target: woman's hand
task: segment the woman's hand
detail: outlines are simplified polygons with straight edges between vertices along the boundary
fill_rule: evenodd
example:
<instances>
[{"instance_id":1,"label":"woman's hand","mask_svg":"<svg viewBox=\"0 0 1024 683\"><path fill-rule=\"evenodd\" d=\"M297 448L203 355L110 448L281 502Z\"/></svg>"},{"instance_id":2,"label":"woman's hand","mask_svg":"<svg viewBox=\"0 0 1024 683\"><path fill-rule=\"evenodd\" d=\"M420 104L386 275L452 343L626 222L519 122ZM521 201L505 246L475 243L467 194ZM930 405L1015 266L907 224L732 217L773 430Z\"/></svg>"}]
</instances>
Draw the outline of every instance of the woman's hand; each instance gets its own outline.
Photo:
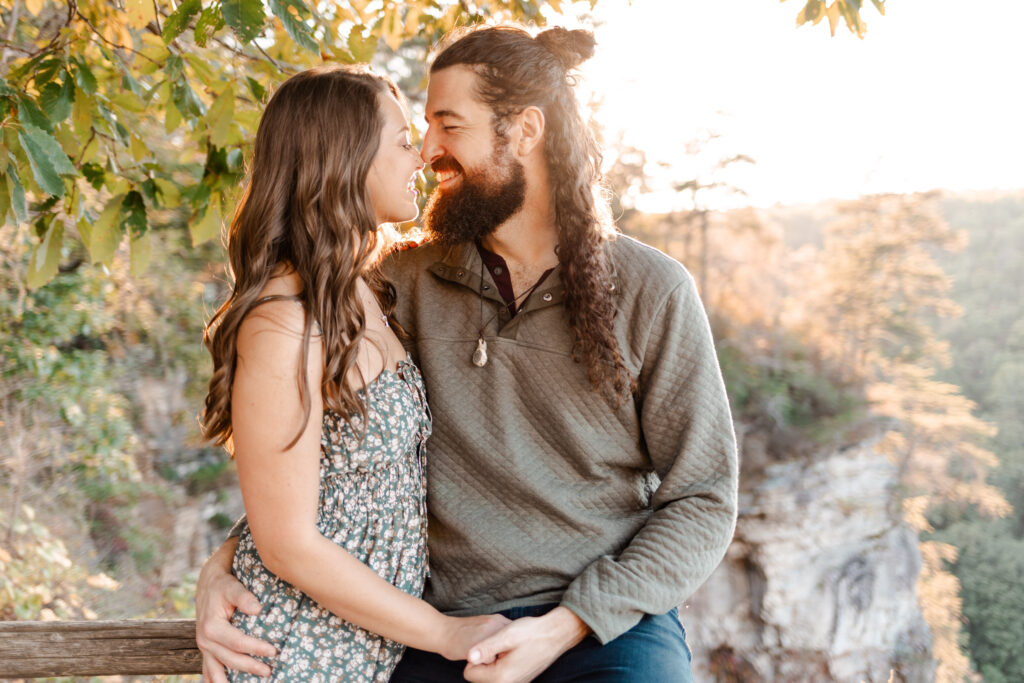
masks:
<instances>
[{"instance_id":1,"label":"woman's hand","mask_svg":"<svg viewBox=\"0 0 1024 683\"><path fill-rule=\"evenodd\" d=\"M457 661L466 660L470 649L479 642L499 631L512 621L499 614L491 614L471 617L448 617L447 627L444 631L443 641L439 642L438 653L450 660Z\"/></svg>"},{"instance_id":2,"label":"woman's hand","mask_svg":"<svg viewBox=\"0 0 1024 683\"><path fill-rule=\"evenodd\" d=\"M230 572L230 565L238 539L228 539L205 563L197 581L196 600L196 636L197 646L203 654L203 680L213 683L227 683L225 666L264 677L270 675L271 671L267 665L253 658L249 654L272 657L277 653L270 644L244 634L229 623L236 608L247 614L257 614L260 610L260 605L255 596L243 587Z\"/></svg>"}]
</instances>

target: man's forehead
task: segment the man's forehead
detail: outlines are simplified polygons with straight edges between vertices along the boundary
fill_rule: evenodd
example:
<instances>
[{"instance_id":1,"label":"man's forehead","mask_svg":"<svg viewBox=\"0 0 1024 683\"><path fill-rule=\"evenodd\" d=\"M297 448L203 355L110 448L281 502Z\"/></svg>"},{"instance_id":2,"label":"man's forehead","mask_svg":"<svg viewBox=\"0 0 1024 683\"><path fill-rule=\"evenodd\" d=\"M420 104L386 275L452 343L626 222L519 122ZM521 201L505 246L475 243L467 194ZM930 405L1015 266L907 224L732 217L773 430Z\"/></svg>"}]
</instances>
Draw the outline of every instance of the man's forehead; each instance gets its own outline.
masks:
<instances>
[{"instance_id":1,"label":"man's forehead","mask_svg":"<svg viewBox=\"0 0 1024 683\"><path fill-rule=\"evenodd\" d=\"M428 118L457 118L468 119L476 114L489 112L489 108L476 96L476 75L468 66L456 65L431 74L427 91L426 114Z\"/></svg>"}]
</instances>

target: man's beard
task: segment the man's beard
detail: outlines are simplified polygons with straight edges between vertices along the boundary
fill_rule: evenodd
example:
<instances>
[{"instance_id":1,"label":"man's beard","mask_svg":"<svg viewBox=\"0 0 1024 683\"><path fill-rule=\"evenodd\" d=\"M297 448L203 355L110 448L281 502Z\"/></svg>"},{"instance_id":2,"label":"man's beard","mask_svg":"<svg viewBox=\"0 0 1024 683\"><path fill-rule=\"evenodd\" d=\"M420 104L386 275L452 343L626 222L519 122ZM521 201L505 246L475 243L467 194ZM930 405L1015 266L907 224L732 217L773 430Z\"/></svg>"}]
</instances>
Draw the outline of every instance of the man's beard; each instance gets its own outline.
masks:
<instances>
[{"instance_id":1,"label":"man's beard","mask_svg":"<svg viewBox=\"0 0 1024 683\"><path fill-rule=\"evenodd\" d=\"M494 232L499 226L521 209L525 199L526 182L523 165L509 153L507 146L495 147L488 168L465 170L453 158L444 157L432 163L433 170L454 170L462 172L457 186L449 190L436 190L430 198L424 213L425 227L432 240L451 245L475 241Z\"/></svg>"}]
</instances>

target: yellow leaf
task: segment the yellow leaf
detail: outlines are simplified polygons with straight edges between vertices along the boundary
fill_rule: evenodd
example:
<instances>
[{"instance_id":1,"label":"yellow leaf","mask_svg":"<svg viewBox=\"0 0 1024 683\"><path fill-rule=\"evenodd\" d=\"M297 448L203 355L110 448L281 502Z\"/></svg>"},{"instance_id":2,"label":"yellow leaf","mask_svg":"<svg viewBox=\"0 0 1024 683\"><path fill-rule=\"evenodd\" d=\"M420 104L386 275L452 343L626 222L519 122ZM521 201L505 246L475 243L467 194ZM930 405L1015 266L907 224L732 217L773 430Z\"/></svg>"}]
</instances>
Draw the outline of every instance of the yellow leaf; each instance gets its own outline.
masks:
<instances>
[{"instance_id":1,"label":"yellow leaf","mask_svg":"<svg viewBox=\"0 0 1024 683\"><path fill-rule=\"evenodd\" d=\"M404 38L402 29L403 25L398 14L397 10L393 9L388 12L383 21L383 37L385 41L392 50L397 50L401 45Z\"/></svg>"},{"instance_id":2,"label":"yellow leaf","mask_svg":"<svg viewBox=\"0 0 1024 683\"><path fill-rule=\"evenodd\" d=\"M83 217L77 222L78 233L82 243L88 248L90 242L92 229L92 225L87 218Z\"/></svg>"},{"instance_id":3,"label":"yellow leaf","mask_svg":"<svg viewBox=\"0 0 1024 683\"><path fill-rule=\"evenodd\" d=\"M219 235L221 230L221 219L219 210L216 206L215 202L211 202L205 214L201 219L194 221L190 224L190 233L193 247L197 246L210 240Z\"/></svg>"},{"instance_id":4,"label":"yellow leaf","mask_svg":"<svg viewBox=\"0 0 1024 683\"><path fill-rule=\"evenodd\" d=\"M167 103L165 107L165 132L169 133L177 129L181 122L182 118L181 114L177 107L172 104L169 100L165 100ZM169 93L169 84L167 89Z\"/></svg>"},{"instance_id":5,"label":"yellow leaf","mask_svg":"<svg viewBox=\"0 0 1024 683\"><path fill-rule=\"evenodd\" d=\"M234 103L235 97L234 90L229 84L218 96L210 108L206 118L210 133L210 142L218 147L225 147L227 143L234 112Z\"/></svg>"},{"instance_id":6,"label":"yellow leaf","mask_svg":"<svg viewBox=\"0 0 1024 683\"><path fill-rule=\"evenodd\" d=\"M151 252L151 244L150 233L147 233L138 238L130 240L130 271L131 275L137 277L143 274L146 270L150 262Z\"/></svg>"},{"instance_id":7,"label":"yellow leaf","mask_svg":"<svg viewBox=\"0 0 1024 683\"><path fill-rule=\"evenodd\" d=\"M4 549L0 547L0 561L5 562L12 562L12 556Z\"/></svg>"},{"instance_id":8,"label":"yellow leaf","mask_svg":"<svg viewBox=\"0 0 1024 683\"><path fill-rule=\"evenodd\" d=\"M409 7L406 17L403 31L405 35L412 36L417 35L419 31L419 19L422 13L422 9L418 6Z\"/></svg>"},{"instance_id":9,"label":"yellow leaf","mask_svg":"<svg viewBox=\"0 0 1024 683\"><path fill-rule=\"evenodd\" d=\"M135 28L143 28L152 21L155 21L155 7L152 0L125 0L125 14L129 25Z\"/></svg>"},{"instance_id":10,"label":"yellow leaf","mask_svg":"<svg viewBox=\"0 0 1024 683\"><path fill-rule=\"evenodd\" d=\"M41 10L44 4L44 0L25 0L25 7L33 16L37 16Z\"/></svg>"},{"instance_id":11,"label":"yellow leaf","mask_svg":"<svg viewBox=\"0 0 1024 683\"><path fill-rule=\"evenodd\" d=\"M176 185L170 181L163 178L155 178L154 181L161 193L161 202L165 207L172 208L180 205L180 193Z\"/></svg>"},{"instance_id":12,"label":"yellow leaf","mask_svg":"<svg viewBox=\"0 0 1024 683\"><path fill-rule=\"evenodd\" d=\"M26 278L28 287L34 289L46 284L57 273L63 239L63 224L58 220L52 223L41 241L32 252L29 263Z\"/></svg>"},{"instance_id":13,"label":"yellow leaf","mask_svg":"<svg viewBox=\"0 0 1024 683\"><path fill-rule=\"evenodd\" d=\"M116 195L110 199L100 216L91 227L88 248L93 263L101 263L108 266L112 263L114 254L124 235L120 219L120 208L124 195Z\"/></svg>"},{"instance_id":14,"label":"yellow leaf","mask_svg":"<svg viewBox=\"0 0 1024 683\"><path fill-rule=\"evenodd\" d=\"M131 135L130 146L133 158L137 161L141 161L149 155L149 150L145 143L136 135Z\"/></svg>"},{"instance_id":15,"label":"yellow leaf","mask_svg":"<svg viewBox=\"0 0 1024 683\"><path fill-rule=\"evenodd\" d=\"M88 95L80 88L75 89L72 117L75 132L81 139L87 137L91 126L91 121L92 113L94 109L92 97Z\"/></svg>"},{"instance_id":16,"label":"yellow leaf","mask_svg":"<svg viewBox=\"0 0 1024 683\"><path fill-rule=\"evenodd\" d=\"M826 12L829 22L830 33L834 37L836 28L838 24L840 16L839 0L834 0L831 6L829 6Z\"/></svg>"}]
</instances>

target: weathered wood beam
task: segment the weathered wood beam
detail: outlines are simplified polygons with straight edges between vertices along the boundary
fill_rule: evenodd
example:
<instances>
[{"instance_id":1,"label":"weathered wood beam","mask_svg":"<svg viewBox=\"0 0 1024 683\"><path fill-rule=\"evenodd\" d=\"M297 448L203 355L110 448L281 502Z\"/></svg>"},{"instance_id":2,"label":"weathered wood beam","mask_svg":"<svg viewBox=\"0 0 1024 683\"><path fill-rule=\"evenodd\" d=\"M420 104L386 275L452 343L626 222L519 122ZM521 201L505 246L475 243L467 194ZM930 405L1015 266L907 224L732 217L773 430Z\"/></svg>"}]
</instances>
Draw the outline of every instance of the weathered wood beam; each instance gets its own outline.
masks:
<instances>
[{"instance_id":1,"label":"weathered wood beam","mask_svg":"<svg viewBox=\"0 0 1024 683\"><path fill-rule=\"evenodd\" d=\"M26 678L60 676L94 676L128 674L178 674L201 673L202 658L195 644L195 620L126 620L122 621L50 622L0 622L0 678Z\"/></svg>"}]
</instances>

